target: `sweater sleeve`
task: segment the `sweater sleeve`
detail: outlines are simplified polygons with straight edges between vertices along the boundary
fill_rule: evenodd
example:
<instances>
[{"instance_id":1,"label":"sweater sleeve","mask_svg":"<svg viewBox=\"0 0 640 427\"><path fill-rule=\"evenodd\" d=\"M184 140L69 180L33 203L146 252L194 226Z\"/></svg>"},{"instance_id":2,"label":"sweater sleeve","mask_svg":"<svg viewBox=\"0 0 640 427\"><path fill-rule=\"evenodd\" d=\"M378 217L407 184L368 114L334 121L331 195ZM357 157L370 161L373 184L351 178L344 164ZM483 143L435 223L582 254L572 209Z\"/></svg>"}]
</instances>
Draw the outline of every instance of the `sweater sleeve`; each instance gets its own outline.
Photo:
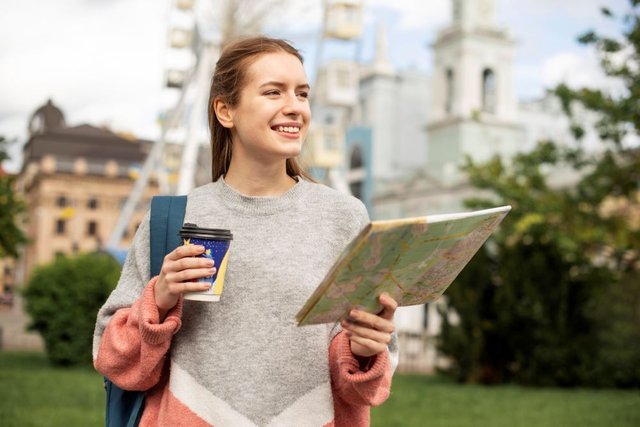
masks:
<instances>
[{"instance_id":1,"label":"sweater sleeve","mask_svg":"<svg viewBox=\"0 0 640 427\"><path fill-rule=\"evenodd\" d=\"M329 350L329 359L332 387L337 406L348 406L352 407L365 406L368 410L368 406L379 406L389 397L392 375L388 351L382 352L375 357L367 371L361 371L359 362L351 352L349 339L344 332L340 332L332 339Z\"/></svg>"},{"instance_id":2,"label":"sweater sleeve","mask_svg":"<svg viewBox=\"0 0 640 427\"><path fill-rule=\"evenodd\" d=\"M150 268L149 245L150 233L149 212L141 223L135 235L126 257L117 286L112 292L97 314L93 340L93 359L96 359L103 333L115 314L123 308L129 308L139 299L150 280Z\"/></svg>"},{"instance_id":3,"label":"sweater sleeve","mask_svg":"<svg viewBox=\"0 0 640 427\"><path fill-rule=\"evenodd\" d=\"M183 302L181 298L176 306L168 312L163 322L159 322L159 312L155 302L154 289L158 277L154 277L145 288L140 298L130 307L122 308L115 312L103 333L97 355L94 361L95 368L102 374L121 388L127 390L146 390L157 384L160 378L166 354L170 347L173 335L180 329Z\"/></svg>"}]
</instances>

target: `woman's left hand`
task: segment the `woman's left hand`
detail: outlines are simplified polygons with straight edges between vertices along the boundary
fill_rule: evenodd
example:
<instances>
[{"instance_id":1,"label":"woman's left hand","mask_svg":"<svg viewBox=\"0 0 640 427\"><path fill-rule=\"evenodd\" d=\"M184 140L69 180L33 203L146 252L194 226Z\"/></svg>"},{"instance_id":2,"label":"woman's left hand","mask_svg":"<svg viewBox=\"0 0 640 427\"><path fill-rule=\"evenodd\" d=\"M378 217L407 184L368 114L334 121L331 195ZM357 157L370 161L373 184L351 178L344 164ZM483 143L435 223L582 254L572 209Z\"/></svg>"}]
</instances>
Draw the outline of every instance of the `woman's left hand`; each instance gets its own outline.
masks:
<instances>
[{"instance_id":1,"label":"woman's left hand","mask_svg":"<svg viewBox=\"0 0 640 427\"><path fill-rule=\"evenodd\" d=\"M365 357L370 357L378 354L386 350L391 340L391 336L395 329L393 318L395 312L398 305L396 301L386 293L380 295L379 300L384 308L380 313L374 314L355 309L351 309L349 318L342 321L341 324L350 340L350 345L352 353L356 356Z\"/></svg>"}]
</instances>

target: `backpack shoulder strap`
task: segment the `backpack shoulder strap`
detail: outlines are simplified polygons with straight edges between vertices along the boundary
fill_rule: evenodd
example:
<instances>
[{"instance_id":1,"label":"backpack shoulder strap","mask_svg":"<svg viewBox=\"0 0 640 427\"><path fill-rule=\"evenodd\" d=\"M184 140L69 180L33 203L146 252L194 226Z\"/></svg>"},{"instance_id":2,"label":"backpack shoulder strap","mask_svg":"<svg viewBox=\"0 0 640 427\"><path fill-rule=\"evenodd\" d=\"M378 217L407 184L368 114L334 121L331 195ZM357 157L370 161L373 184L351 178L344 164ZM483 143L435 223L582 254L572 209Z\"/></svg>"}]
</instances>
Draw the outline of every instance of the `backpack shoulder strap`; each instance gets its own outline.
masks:
<instances>
[{"instance_id":1,"label":"backpack shoulder strap","mask_svg":"<svg viewBox=\"0 0 640 427\"><path fill-rule=\"evenodd\" d=\"M158 275L165 255L173 250L182 243L178 234L180 228L183 224L186 206L187 196L154 196L151 203L150 226L150 269L151 277Z\"/></svg>"}]
</instances>

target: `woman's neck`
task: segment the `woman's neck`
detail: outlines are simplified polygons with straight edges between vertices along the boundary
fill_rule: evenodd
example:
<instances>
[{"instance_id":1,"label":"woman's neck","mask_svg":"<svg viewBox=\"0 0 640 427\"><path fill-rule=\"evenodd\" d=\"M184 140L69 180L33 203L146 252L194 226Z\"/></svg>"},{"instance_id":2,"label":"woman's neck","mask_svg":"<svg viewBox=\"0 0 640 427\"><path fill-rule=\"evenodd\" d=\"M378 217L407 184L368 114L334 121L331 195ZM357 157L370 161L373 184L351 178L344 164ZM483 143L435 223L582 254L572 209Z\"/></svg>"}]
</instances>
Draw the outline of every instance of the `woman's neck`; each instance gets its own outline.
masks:
<instances>
[{"instance_id":1,"label":"woman's neck","mask_svg":"<svg viewBox=\"0 0 640 427\"><path fill-rule=\"evenodd\" d=\"M295 185L296 180L286 174L286 163L268 166L256 164L250 166L234 164L233 158L228 171L224 177L225 183L238 192L247 196L278 196L284 194Z\"/></svg>"}]
</instances>

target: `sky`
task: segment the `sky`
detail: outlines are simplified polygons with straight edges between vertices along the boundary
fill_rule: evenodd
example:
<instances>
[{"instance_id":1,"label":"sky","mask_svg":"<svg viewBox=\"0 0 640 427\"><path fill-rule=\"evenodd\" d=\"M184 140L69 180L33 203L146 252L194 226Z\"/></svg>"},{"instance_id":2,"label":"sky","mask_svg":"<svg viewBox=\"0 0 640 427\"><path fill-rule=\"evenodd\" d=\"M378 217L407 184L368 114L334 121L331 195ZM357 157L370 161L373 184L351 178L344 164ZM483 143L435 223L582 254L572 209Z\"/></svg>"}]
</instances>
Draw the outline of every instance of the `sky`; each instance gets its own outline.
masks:
<instances>
[{"instance_id":1,"label":"sky","mask_svg":"<svg viewBox=\"0 0 640 427\"><path fill-rule=\"evenodd\" d=\"M141 138L153 139L159 136L158 115L172 98L164 85L165 68L176 61L176 55L167 46L169 24L181 23L171 11L172 0L21 0L1 2L0 12L0 135L15 142L10 149L11 160L2 165L8 172L18 172L20 165L20 146L28 139L27 124L33 112L50 99L63 110L68 125L90 124L109 127L114 131L132 133ZM542 96L546 88L565 82L575 87L607 84L592 50L578 44L576 36L593 28L616 35L616 25L600 16L599 8L604 4L615 12L626 11L627 0L495 0L497 25L507 28L517 44L514 63L514 89L520 99L532 99ZM385 26L389 42L389 56L396 70L415 69L428 73L432 67L431 45L439 31L451 21L451 0L364 0L364 34L358 42L325 42L319 59L324 62L334 56L355 58L363 62L371 61L373 54L375 29L380 22ZM321 25L321 0L280 0L270 13L264 32L273 36L287 38L303 51L308 76L315 76ZM215 22L216 0L198 0L199 21L205 24Z\"/></svg>"}]
</instances>

